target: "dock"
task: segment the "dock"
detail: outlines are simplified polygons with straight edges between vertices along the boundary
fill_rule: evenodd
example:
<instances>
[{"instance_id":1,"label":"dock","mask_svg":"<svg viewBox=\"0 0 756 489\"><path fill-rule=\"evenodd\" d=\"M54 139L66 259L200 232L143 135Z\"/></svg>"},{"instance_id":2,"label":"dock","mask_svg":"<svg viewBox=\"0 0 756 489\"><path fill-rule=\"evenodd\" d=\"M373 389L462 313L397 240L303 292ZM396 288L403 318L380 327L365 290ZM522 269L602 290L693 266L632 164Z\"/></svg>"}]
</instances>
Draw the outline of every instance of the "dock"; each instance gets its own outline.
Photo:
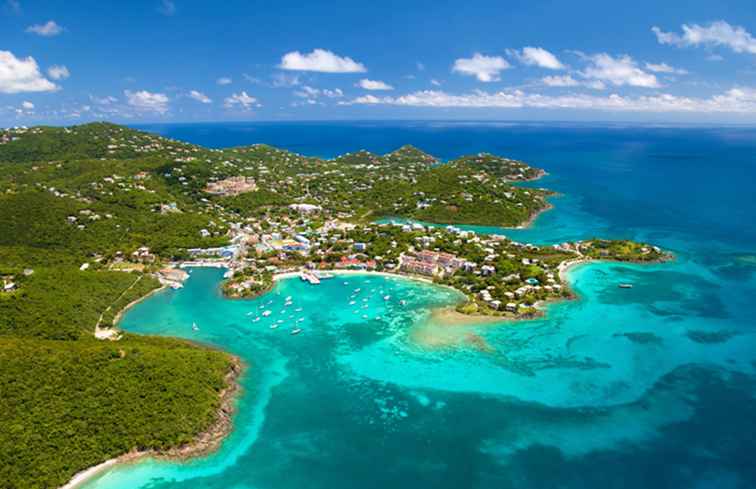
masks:
<instances>
[{"instance_id":1,"label":"dock","mask_svg":"<svg viewBox=\"0 0 756 489\"><path fill-rule=\"evenodd\" d=\"M300 278L304 281L308 282L312 285L316 285L320 284L320 280L315 274L308 272L303 272L300 274Z\"/></svg>"}]
</instances>

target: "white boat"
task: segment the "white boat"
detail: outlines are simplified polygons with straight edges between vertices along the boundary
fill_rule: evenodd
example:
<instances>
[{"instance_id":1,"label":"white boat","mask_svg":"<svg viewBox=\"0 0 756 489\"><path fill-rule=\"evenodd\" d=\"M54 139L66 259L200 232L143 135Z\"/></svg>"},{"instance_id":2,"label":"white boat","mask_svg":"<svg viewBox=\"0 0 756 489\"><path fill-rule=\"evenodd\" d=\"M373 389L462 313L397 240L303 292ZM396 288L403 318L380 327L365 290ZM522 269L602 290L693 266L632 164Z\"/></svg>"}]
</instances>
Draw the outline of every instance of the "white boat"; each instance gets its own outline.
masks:
<instances>
[{"instance_id":1,"label":"white boat","mask_svg":"<svg viewBox=\"0 0 756 489\"><path fill-rule=\"evenodd\" d=\"M304 309L301 307L297 308L296 307L295 312L300 312Z\"/></svg>"},{"instance_id":2,"label":"white boat","mask_svg":"<svg viewBox=\"0 0 756 489\"><path fill-rule=\"evenodd\" d=\"M404 305L406 305L406 301L404 300L400 300L400 304L403 306Z\"/></svg>"},{"instance_id":3,"label":"white boat","mask_svg":"<svg viewBox=\"0 0 756 489\"><path fill-rule=\"evenodd\" d=\"M349 302L349 305L353 305L356 304L356 301L353 300Z\"/></svg>"},{"instance_id":4,"label":"white boat","mask_svg":"<svg viewBox=\"0 0 756 489\"><path fill-rule=\"evenodd\" d=\"M272 324L271 326L270 324L270 329L276 329L280 326L277 324Z\"/></svg>"},{"instance_id":5,"label":"white boat","mask_svg":"<svg viewBox=\"0 0 756 489\"><path fill-rule=\"evenodd\" d=\"M302 332L302 329L300 328L296 328L292 330L290 334L292 335L296 335Z\"/></svg>"},{"instance_id":6,"label":"white boat","mask_svg":"<svg viewBox=\"0 0 756 489\"><path fill-rule=\"evenodd\" d=\"M628 289L633 287L633 285L628 283L621 283L617 285L619 286L617 287L622 288L626 288Z\"/></svg>"},{"instance_id":7,"label":"white boat","mask_svg":"<svg viewBox=\"0 0 756 489\"><path fill-rule=\"evenodd\" d=\"M299 318L295 321L298 322L304 321L305 318Z\"/></svg>"},{"instance_id":8,"label":"white boat","mask_svg":"<svg viewBox=\"0 0 756 489\"><path fill-rule=\"evenodd\" d=\"M367 319L370 317L366 314L362 316L363 319Z\"/></svg>"},{"instance_id":9,"label":"white boat","mask_svg":"<svg viewBox=\"0 0 756 489\"><path fill-rule=\"evenodd\" d=\"M279 324L281 324L285 321L283 320L278 320L277 323Z\"/></svg>"},{"instance_id":10,"label":"white boat","mask_svg":"<svg viewBox=\"0 0 756 489\"><path fill-rule=\"evenodd\" d=\"M285 299L286 302L291 302L292 300L292 296L287 296Z\"/></svg>"},{"instance_id":11,"label":"white boat","mask_svg":"<svg viewBox=\"0 0 756 489\"><path fill-rule=\"evenodd\" d=\"M260 318L259 316L255 318L251 321L253 322L257 322L261 319Z\"/></svg>"},{"instance_id":12,"label":"white boat","mask_svg":"<svg viewBox=\"0 0 756 489\"><path fill-rule=\"evenodd\" d=\"M199 327L197 326L196 322L193 322L193 323L192 327L193 331L199 331Z\"/></svg>"},{"instance_id":13,"label":"white boat","mask_svg":"<svg viewBox=\"0 0 756 489\"><path fill-rule=\"evenodd\" d=\"M388 301L391 297L390 295L386 295L382 298L386 301Z\"/></svg>"},{"instance_id":14,"label":"white boat","mask_svg":"<svg viewBox=\"0 0 756 489\"><path fill-rule=\"evenodd\" d=\"M262 314L263 317L267 317L271 315L273 313L269 310L265 310Z\"/></svg>"}]
</instances>

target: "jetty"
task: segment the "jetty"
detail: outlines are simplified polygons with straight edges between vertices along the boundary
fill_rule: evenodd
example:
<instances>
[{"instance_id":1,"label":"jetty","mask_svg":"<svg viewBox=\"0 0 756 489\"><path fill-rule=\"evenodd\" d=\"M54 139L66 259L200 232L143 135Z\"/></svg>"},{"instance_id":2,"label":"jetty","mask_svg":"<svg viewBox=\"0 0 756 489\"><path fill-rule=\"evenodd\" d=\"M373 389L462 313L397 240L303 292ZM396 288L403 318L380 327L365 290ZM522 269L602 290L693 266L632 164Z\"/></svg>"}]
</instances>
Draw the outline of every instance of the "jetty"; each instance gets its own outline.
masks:
<instances>
[{"instance_id":1,"label":"jetty","mask_svg":"<svg viewBox=\"0 0 756 489\"><path fill-rule=\"evenodd\" d=\"M311 284L312 285L316 285L320 284L320 278L313 273L309 272L302 272L300 275L301 280L305 281Z\"/></svg>"}]
</instances>

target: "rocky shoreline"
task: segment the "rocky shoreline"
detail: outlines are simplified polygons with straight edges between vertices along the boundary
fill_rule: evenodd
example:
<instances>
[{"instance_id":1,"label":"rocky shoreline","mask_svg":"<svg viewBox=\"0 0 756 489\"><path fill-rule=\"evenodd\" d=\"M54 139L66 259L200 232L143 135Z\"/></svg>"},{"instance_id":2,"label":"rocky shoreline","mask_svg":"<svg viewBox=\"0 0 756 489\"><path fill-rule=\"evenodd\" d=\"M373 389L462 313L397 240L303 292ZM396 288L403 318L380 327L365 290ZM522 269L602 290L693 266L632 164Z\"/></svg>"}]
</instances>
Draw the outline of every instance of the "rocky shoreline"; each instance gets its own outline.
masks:
<instances>
[{"instance_id":1,"label":"rocky shoreline","mask_svg":"<svg viewBox=\"0 0 756 489\"><path fill-rule=\"evenodd\" d=\"M216 420L204 431L195 437L193 441L187 444L166 450L133 450L89 468L74 475L69 482L58 489L76 489L89 480L107 469L119 464L132 463L147 457L170 460L182 460L207 455L217 450L227 435L233 430L233 415L235 411L235 402L240 389L239 381L243 368L240 358L231 355L231 365L225 379L226 387L219 393L220 403L216 413Z\"/></svg>"}]
</instances>

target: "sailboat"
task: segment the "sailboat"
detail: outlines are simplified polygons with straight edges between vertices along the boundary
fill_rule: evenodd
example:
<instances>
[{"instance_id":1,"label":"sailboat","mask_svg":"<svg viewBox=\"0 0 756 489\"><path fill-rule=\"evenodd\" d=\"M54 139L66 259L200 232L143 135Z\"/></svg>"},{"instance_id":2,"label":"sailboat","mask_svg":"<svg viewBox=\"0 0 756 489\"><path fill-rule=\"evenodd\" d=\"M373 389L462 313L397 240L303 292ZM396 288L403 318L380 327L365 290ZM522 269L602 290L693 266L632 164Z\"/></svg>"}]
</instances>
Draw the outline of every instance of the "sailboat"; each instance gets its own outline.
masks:
<instances>
[{"instance_id":1,"label":"sailboat","mask_svg":"<svg viewBox=\"0 0 756 489\"><path fill-rule=\"evenodd\" d=\"M199 327L197 326L196 322L193 322L192 329L194 331L199 331Z\"/></svg>"}]
</instances>

